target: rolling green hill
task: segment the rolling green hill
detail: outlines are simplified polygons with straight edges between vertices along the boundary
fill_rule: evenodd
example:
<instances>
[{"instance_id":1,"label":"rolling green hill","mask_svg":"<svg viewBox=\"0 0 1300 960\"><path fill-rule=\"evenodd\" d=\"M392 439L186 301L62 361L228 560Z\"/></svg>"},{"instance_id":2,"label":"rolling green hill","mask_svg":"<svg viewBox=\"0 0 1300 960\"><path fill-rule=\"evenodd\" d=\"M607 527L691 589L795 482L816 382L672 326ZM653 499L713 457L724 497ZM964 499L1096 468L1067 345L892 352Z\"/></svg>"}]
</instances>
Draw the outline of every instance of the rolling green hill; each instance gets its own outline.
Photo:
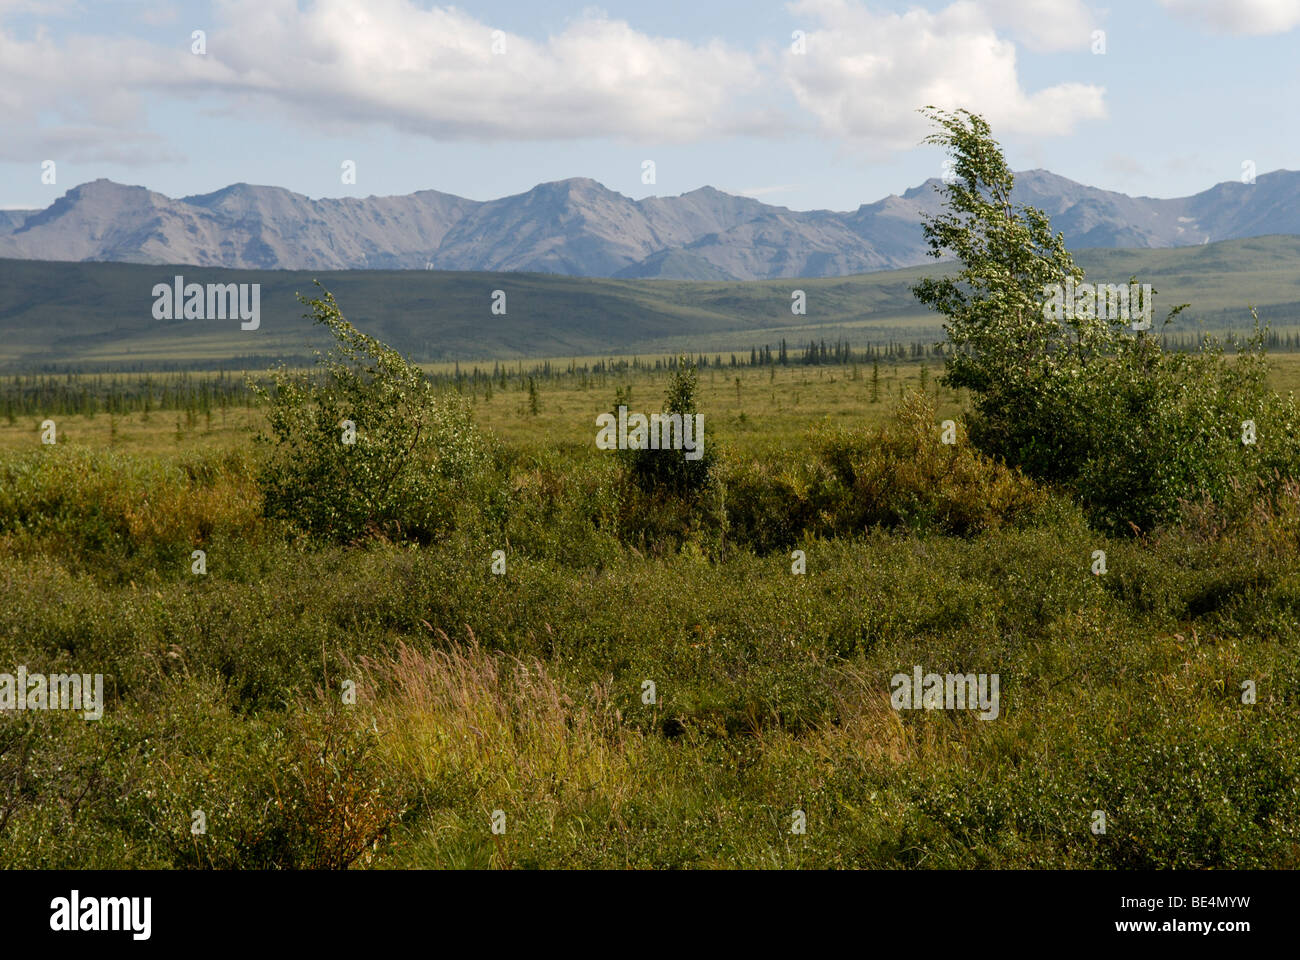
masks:
<instances>
[{"instance_id":1,"label":"rolling green hill","mask_svg":"<svg viewBox=\"0 0 1300 960\"><path fill-rule=\"evenodd\" d=\"M315 278L332 291L353 323L424 362L665 353L678 350L746 353L755 345L843 338L855 346L892 341L935 340L942 334L937 318L917 305L908 288L920 277L947 268L940 265L836 278L739 282L587 279L544 274L423 271L261 271L120 264L0 260L0 369L246 366L304 359L323 341L302 316L295 294L312 292ZM1076 256L1093 281L1124 283L1132 273L1156 286L1158 315L1177 302L1193 303L1176 329L1249 329L1248 303L1280 333L1300 326L1300 236L1275 236L1164 250L1090 250ZM189 282L262 283L260 329L242 332L236 320L154 320L152 288L179 273ZM791 292L799 288L807 293L807 316L791 314ZM493 290L506 292L506 315L491 314Z\"/></svg>"}]
</instances>

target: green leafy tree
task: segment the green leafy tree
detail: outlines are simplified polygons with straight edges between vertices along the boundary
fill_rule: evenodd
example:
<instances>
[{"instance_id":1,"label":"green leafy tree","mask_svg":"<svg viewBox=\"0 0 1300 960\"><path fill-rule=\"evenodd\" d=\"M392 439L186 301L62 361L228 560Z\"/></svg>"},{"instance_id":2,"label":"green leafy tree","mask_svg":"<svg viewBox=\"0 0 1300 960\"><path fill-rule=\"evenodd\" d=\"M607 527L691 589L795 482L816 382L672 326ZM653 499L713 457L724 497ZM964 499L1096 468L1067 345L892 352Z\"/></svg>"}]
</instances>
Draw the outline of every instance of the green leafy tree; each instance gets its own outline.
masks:
<instances>
[{"instance_id":1,"label":"green leafy tree","mask_svg":"<svg viewBox=\"0 0 1300 960\"><path fill-rule=\"evenodd\" d=\"M924 279L912 288L918 300L945 315L946 344L944 385L971 390L975 411L970 427L971 439L983 450L1038 475L1077 468L1086 452L1080 432L1063 429L1058 381L1112 348L1122 322L1078 317L1055 320L1044 316L1045 287L1083 281L1083 270L1075 265L1060 233L1053 234L1043 211L1011 201L1014 178L984 118L965 110L946 112L929 106L922 111L941 129L924 142L946 148L952 158L952 176L942 189L945 204L941 213L926 217L923 229L932 257L954 256L961 268L945 276ZM1043 419L1055 419L1058 429L1043 433Z\"/></svg>"},{"instance_id":2,"label":"green leafy tree","mask_svg":"<svg viewBox=\"0 0 1300 960\"><path fill-rule=\"evenodd\" d=\"M1083 281L1083 271L1075 265L1060 233L1052 234L1048 217L1041 210L1011 202L1014 178L984 118L964 110L949 113L929 106L922 111L942 129L923 142L944 147L953 157L953 178L943 186L944 211L924 219L923 230L932 257L955 256L962 268L947 276L924 279L912 288L919 301L943 313L951 352L947 374L950 384L984 394L1008 384L1017 385L1039 379L1067 347L1081 358L1106 347L1115 332L1109 324L1095 319L1056 321L1043 317L1044 286Z\"/></svg>"},{"instance_id":3,"label":"green leafy tree","mask_svg":"<svg viewBox=\"0 0 1300 960\"><path fill-rule=\"evenodd\" d=\"M311 310L307 315L330 332L335 343L327 354L317 353L317 376L276 371L270 387L257 389L268 402L269 435L257 438L269 448L258 473L267 515L287 521L311 535L347 542L370 536L428 542L453 524L458 507L491 499L491 455L487 444L476 428L462 399L439 396L421 371L397 351L356 329L341 313L331 293L313 299L299 298Z\"/></svg>"},{"instance_id":4,"label":"green leafy tree","mask_svg":"<svg viewBox=\"0 0 1300 960\"><path fill-rule=\"evenodd\" d=\"M951 153L953 177L943 186L944 210L925 219L924 230L933 257L955 256L959 269L915 284L913 294L945 316L945 386L970 390L969 438L977 447L1038 479L1069 484L1099 525L1121 530L1146 529L1173 519L1186 501L1203 498L1224 501L1231 491L1296 474L1298 453L1284 425L1295 421L1291 402L1276 397L1266 386L1265 331L1259 330L1230 357L1210 339L1194 354L1166 352L1156 337L1128 331L1125 319L1096 309L1055 318L1044 310L1049 288L1082 282L1083 275L1043 212L1011 201L1014 178L985 120L969 111L946 112L928 106L923 111L940 129L925 140ZM1269 425L1270 445L1266 451L1240 440L1244 420ZM1167 324L1187 305L1170 310Z\"/></svg>"}]
</instances>

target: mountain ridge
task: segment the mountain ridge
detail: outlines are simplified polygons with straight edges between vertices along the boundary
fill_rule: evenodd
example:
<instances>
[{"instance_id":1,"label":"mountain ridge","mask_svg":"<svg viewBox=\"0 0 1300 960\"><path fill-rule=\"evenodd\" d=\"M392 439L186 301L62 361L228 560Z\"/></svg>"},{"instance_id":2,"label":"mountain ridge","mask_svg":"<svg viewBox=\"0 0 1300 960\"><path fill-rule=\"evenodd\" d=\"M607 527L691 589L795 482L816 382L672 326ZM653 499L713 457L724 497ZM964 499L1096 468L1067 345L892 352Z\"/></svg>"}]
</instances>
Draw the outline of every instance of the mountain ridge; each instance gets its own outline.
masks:
<instances>
[{"instance_id":1,"label":"mountain ridge","mask_svg":"<svg viewBox=\"0 0 1300 960\"><path fill-rule=\"evenodd\" d=\"M0 259L134 263L279 270L416 269L492 272L537 272L582 277L738 280L844 276L931 263L920 227L923 216L940 210L938 178L847 211L797 211L706 186L675 196L632 199L584 176L541 183L524 192L481 202L430 189L404 195L313 199L281 187L236 183L211 192L178 198L101 178L73 187L43 210L0 210ZM1300 172L1282 170L1260 175L1252 185L1228 180L1188 197L1165 199L1132 196L1081 184L1040 168L1017 173L1013 199L1043 209L1071 247L1158 249L1269 235L1300 235Z\"/></svg>"}]
</instances>

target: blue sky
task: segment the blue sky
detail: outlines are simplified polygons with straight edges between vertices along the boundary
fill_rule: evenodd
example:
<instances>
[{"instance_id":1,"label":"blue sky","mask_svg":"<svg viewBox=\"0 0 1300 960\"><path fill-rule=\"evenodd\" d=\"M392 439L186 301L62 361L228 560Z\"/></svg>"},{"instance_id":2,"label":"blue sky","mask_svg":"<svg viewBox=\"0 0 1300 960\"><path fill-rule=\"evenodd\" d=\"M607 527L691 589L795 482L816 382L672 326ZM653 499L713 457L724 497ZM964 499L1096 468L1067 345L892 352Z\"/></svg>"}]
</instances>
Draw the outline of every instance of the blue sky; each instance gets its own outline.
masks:
<instances>
[{"instance_id":1,"label":"blue sky","mask_svg":"<svg viewBox=\"0 0 1300 960\"><path fill-rule=\"evenodd\" d=\"M1042 167L1084 183L1140 195L1180 197L1241 176L1243 162L1264 171L1300 168L1300 126L1293 120L1300 87L1300 0L1135 0L1107 7L1071 0L964 0L941 2L642 0L590 6L533 0L482 0L453 7L416 0L158 2L154 0L0 0L0 207L44 207L77 184L103 176L177 196L207 192L237 181L283 186L314 197L386 195L431 188L481 200L521 192L539 182L585 175L630 196L674 195L706 185L798 209L851 209L940 174L941 154L918 143L927 131L914 109L926 103L973 109L988 116L1015 169ZM42 183L42 162L55 161L55 184ZM356 184L342 182L343 161L356 163ZM655 183L642 182L645 160L654 161ZM205 31L203 54L193 52L195 30ZM1092 52L1103 30L1105 53Z\"/></svg>"}]
</instances>

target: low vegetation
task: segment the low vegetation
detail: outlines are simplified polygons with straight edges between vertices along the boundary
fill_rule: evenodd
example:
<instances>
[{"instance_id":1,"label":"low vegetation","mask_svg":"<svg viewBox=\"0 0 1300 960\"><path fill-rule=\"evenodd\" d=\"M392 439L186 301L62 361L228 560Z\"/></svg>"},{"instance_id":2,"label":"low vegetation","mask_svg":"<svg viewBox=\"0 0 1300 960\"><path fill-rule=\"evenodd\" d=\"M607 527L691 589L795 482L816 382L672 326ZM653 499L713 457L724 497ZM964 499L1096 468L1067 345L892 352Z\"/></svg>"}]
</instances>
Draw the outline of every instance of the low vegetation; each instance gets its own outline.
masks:
<instances>
[{"instance_id":1,"label":"low vegetation","mask_svg":"<svg viewBox=\"0 0 1300 960\"><path fill-rule=\"evenodd\" d=\"M1273 393L1261 344L1180 355L1119 331L1096 331L1086 363L1049 349L1016 382L968 364L1004 365L975 312L959 315L953 342L980 342L936 384L928 369L761 368L723 375L688 363L465 395L353 327L325 293L307 305L335 342L315 378L281 371L264 390L263 406L229 426L173 435L135 411L107 430L88 416L61 420L58 444L41 444L39 423L8 428L0 470L0 672L104 674L103 719L50 709L0 712L0 865L8 867L226 868L556 867L1300 868L1300 475L1292 399ZM595 447L596 417L619 405L705 415L708 454L689 468ZM897 709L890 688L916 671L999 677L997 719L966 709Z\"/></svg>"},{"instance_id":2,"label":"low vegetation","mask_svg":"<svg viewBox=\"0 0 1300 960\"><path fill-rule=\"evenodd\" d=\"M629 526L631 482L618 458L591 448L505 447L509 511L492 520L461 503L454 523L423 545L378 535L347 545L267 513L256 452L124 454L73 444L7 454L0 521L0 662L47 672L104 672L108 703L98 723L55 712L6 714L0 722L0 854L6 866L559 866L1298 867L1300 798L1295 691L1300 688L1300 492L1293 483L1238 491L1236 501L1189 503L1179 520L1136 538L1099 531L1068 495L979 456L963 436L945 446L927 397L914 390L882 401L881 426L864 431L817 420L779 456L759 455L761 435L732 423L716 468L725 491L725 536L698 510ZM992 723L959 711L893 711L889 677L913 668L1001 674L1002 714ZM863 399L863 384L842 378L820 392ZM207 550L207 575L191 573L194 548ZM807 813L807 834L791 834L793 810ZM1107 833L1091 832L1095 810L1106 811ZM506 553L505 574L491 573L494 549ZM1094 550L1106 551L1106 574L1092 572ZM805 552L806 574L792 573L793 551ZM1242 704L1243 682L1255 683L1257 701ZM494 811L505 814L506 833L491 833ZM192 834L195 810L205 813L206 833Z\"/></svg>"}]
</instances>

